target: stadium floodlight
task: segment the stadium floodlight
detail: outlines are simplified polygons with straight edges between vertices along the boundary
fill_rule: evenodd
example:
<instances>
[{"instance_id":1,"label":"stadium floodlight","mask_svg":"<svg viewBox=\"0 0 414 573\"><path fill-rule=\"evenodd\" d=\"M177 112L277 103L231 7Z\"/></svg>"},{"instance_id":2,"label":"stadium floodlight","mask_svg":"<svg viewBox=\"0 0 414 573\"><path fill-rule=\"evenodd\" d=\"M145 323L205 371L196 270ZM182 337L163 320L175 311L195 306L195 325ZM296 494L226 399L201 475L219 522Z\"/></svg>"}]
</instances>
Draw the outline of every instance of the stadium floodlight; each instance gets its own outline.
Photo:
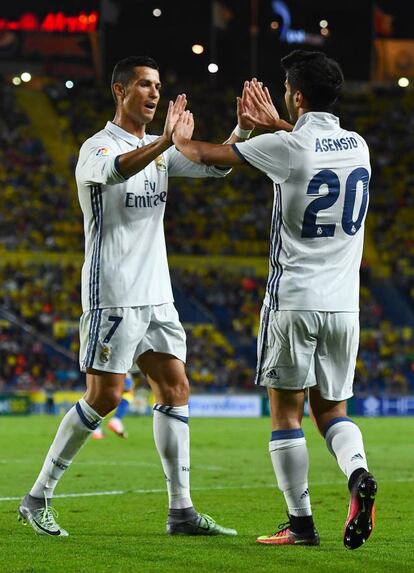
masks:
<instances>
[{"instance_id":1,"label":"stadium floodlight","mask_svg":"<svg viewBox=\"0 0 414 573\"><path fill-rule=\"evenodd\" d=\"M194 44L192 47L192 51L193 53L198 55L203 53L204 51L204 46L200 44Z\"/></svg>"},{"instance_id":2,"label":"stadium floodlight","mask_svg":"<svg viewBox=\"0 0 414 573\"><path fill-rule=\"evenodd\" d=\"M398 80L398 85L401 87L405 88L409 86L410 82L408 78L404 77L400 77Z\"/></svg>"},{"instance_id":3,"label":"stadium floodlight","mask_svg":"<svg viewBox=\"0 0 414 573\"><path fill-rule=\"evenodd\" d=\"M68 89L72 89L74 86L74 82L70 80L67 80L65 83L66 88Z\"/></svg>"},{"instance_id":4,"label":"stadium floodlight","mask_svg":"<svg viewBox=\"0 0 414 573\"><path fill-rule=\"evenodd\" d=\"M319 26L322 28L327 28L328 26L328 21L326 19L322 19L319 23Z\"/></svg>"},{"instance_id":5,"label":"stadium floodlight","mask_svg":"<svg viewBox=\"0 0 414 573\"><path fill-rule=\"evenodd\" d=\"M31 81L32 77L30 73L28 72L23 72L20 77L22 81L26 83Z\"/></svg>"},{"instance_id":6,"label":"stadium floodlight","mask_svg":"<svg viewBox=\"0 0 414 573\"><path fill-rule=\"evenodd\" d=\"M161 9L157 8L155 8L152 13L153 13L154 18L155 17L159 17L163 14L162 13Z\"/></svg>"},{"instance_id":7,"label":"stadium floodlight","mask_svg":"<svg viewBox=\"0 0 414 573\"><path fill-rule=\"evenodd\" d=\"M16 86L21 84L22 82L21 78L17 76L15 77L13 77L12 82Z\"/></svg>"},{"instance_id":8,"label":"stadium floodlight","mask_svg":"<svg viewBox=\"0 0 414 573\"><path fill-rule=\"evenodd\" d=\"M213 63L210 63L208 66L208 71L211 73L216 73L218 70L219 69L217 64Z\"/></svg>"}]
</instances>

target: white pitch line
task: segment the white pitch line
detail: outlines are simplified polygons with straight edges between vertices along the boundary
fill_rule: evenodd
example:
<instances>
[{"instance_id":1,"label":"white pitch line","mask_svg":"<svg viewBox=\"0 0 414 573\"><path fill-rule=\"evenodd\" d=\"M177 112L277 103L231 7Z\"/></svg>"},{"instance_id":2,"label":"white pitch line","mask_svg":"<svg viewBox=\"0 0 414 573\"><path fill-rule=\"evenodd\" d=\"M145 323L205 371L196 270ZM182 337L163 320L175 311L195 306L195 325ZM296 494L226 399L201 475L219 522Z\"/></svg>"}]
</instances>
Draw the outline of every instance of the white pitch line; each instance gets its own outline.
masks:
<instances>
[{"instance_id":1,"label":"white pitch line","mask_svg":"<svg viewBox=\"0 0 414 573\"><path fill-rule=\"evenodd\" d=\"M167 489L163 488L161 489L153 489L131 490L114 490L110 491L90 492L77 493L59 494L53 496L53 499L62 498L92 497L103 496L124 495L134 493L140 494L157 493L165 493ZM0 502L5 501L10 501L21 500L23 496L14 496L12 497L0 497Z\"/></svg>"},{"instance_id":2,"label":"white pitch line","mask_svg":"<svg viewBox=\"0 0 414 573\"><path fill-rule=\"evenodd\" d=\"M91 497L108 496L132 494L143 494L160 493L165 494L167 488L160 488L156 489L144 489L122 490L117 490L90 492L76 493L58 494L54 496L54 499L58 499L84 497ZM209 491L232 490L242 490L267 489L276 488L276 484L263 484L258 486L246 485L220 486L206 487L191 487L192 491ZM313 482L311 486L344 485L344 480L338 480L334 481ZM381 483L410 483L414 482L414 477L405 479L399 478L391 480L381 480ZM22 499L23 495L19 496L5 497L0 497L0 502L7 501L17 501Z\"/></svg>"},{"instance_id":3,"label":"white pitch line","mask_svg":"<svg viewBox=\"0 0 414 573\"><path fill-rule=\"evenodd\" d=\"M140 461L101 461L97 460L95 461L76 461L76 466L81 465L119 466L142 467L160 467L160 463L156 463ZM0 459L0 464L8 465L9 464L30 464L34 461L30 459L13 459L9 460L5 459ZM219 466L209 466L203 465L193 464L193 469L199 469L209 471L222 471L226 468Z\"/></svg>"},{"instance_id":4,"label":"white pitch line","mask_svg":"<svg viewBox=\"0 0 414 573\"><path fill-rule=\"evenodd\" d=\"M113 462L105 460L106 461L76 461L76 465L92 465L115 466L144 466L155 467L159 464L149 462L137 461L130 461L126 462L120 461ZM9 464L32 464L34 460L30 459L0 459L0 464L8 465Z\"/></svg>"}]
</instances>

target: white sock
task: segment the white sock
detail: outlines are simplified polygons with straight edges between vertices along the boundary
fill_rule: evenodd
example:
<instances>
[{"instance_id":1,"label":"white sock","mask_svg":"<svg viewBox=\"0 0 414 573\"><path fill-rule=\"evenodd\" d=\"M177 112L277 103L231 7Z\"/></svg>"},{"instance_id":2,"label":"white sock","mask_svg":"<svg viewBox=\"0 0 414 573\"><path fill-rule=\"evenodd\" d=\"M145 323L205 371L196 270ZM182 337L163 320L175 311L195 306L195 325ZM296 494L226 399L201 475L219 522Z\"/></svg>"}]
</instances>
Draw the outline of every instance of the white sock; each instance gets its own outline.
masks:
<instances>
[{"instance_id":1,"label":"white sock","mask_svg":"<svg viewBox=\"0 0 414 573\"><path fill-rule=\"evenodd\" d=\"M312 515L308 485L308 472L309 462L306 441L302 429L294 429L290 430L283 430L273 431L271 437L269 444L269 450L278 485L279 489L283 492L289 514L295 516L299 517Z\"/></svg>"},{"instance_id":2,"label":"white sock","mask_svg":"<svg viewBox=\"0 0 414 573\"><path fill-rule=\"evenodd\" d=\"M49 450L39 475L30 492L31 497L43 498L45 493L47 498L51 498L58 481L69 466L76 454L99 424L102 419L82 398L79 402L70 409L63 418L60 424L53 442Z\"/></svg>"},{"instance_id":3,"label":"white sock","mask_svg":"<svg viewBox=\"0 0 414 573\"><path fill-rule=\"evenodd\" d=\"M360 429L351 419L344 417L333 418L325 428L324 435L328 449L336 459L340 468L348 479L356 469L361 468L368 470L362 435Z\"/></svg>"},{"instance_id":4,"label":"white sock","mask_svg":"<svg viewBox=\"0 0 414 573\"><path fill-rule=\"evenodd\" d=\"M188 421L189 410L188 405L175 407L155 404L154 409L153 423L154 439L162 464L167 484L170 509L183 509L192 506L189 481L190 469L190 439Z\"/></svg>"}]
</instances>

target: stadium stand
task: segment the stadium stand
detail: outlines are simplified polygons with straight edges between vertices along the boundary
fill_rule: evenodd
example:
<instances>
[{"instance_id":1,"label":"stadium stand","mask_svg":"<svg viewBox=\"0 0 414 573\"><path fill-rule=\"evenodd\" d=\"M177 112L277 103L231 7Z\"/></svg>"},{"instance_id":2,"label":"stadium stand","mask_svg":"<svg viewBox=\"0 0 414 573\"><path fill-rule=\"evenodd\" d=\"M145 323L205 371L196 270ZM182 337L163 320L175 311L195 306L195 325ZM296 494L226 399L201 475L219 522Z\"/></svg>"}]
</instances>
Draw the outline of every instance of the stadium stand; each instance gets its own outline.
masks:
<instances>
[{"instance_id":1,"label":"stadium stand","mask_svg":"<svg viewBox=\"0 0 414 573\"><path fill-rule=\"evenodd\" d=\"M61 137L71 142L64 149L67 170L58 168L59 158L53 157L36 120L18 90L1 82L0 124L1 154L0 176L5 199L0 207L0 249L2 256L0 267L0 388L30 388L50 384L71 387L84 384L75 358L78 348L77 322L80 314L79 275L83 244L81 215L70 178L76 157L73 151L84 139L102 127L113 112L113 104L106 88L80 84L71 92L48 80L44 85L48 98L37 103L50 106L49 114L56 114L52 121ZM251 391L254 371L257 324L266 281L269 226L273 196L270 182L259 174L241 168L222 181L171 180L165 224L176 300L188 334L188 369L195 389L210 391ZM411 198L413 150L411 146L413 93L400 90L370 87L347 92L341 102L342 123L346 128L358 130L365 135L372 151L373 176L364 263L361 273L361 340L355 387L357 394L406 394L414 389L414 281L413 202ZM187 90L197 121L196 136L222 142L234 126L234 93L230 91L214 95L200 85L196 87L167 82L163 96L164 102L175 93ZM158 134L162 129L163 108L151 131ZM391 125L397 137L389 138ZM29 333L23 326L29 324L33 330ZM220 108L220 114L208 112Z\"/></svg>"}]
</instances>

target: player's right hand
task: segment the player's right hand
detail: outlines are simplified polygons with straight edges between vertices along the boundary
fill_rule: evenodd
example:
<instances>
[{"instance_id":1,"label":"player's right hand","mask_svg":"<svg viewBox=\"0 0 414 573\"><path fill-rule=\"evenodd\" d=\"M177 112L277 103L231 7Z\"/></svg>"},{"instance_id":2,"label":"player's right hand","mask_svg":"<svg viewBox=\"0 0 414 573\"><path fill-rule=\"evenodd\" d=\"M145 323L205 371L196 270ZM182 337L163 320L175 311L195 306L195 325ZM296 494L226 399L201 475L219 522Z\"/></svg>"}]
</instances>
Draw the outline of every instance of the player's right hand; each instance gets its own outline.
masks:
<instances>
[{"instance_id":1,"label":"player's right hand","mask_svg":"<svg viewBox=\"0 0 414 573\"><path fill-rule=\"evenodd\" d=\"M245 89L246 93L246 100L247 104L242 111L242 117L246 120L251 122L256 126L263 129L274 131L281 128L279 127L280 118L271 98L268 88L265 86L255 78L253 78Z\"/></svg>"},{"instance_id":2,"label":"player's right hand","mask_svg":"<svg viewBox=\"0 0 414 573\"><path fill-rule=\"evenodd\" d=\"M254 130L256 123L251 119L255 112L255 108L251 100L249 92L249 81L245 81L243 87L242 96L237 98L237 113L238 125L241 129L250 130Z\"/></svg>"}]
</instances>

